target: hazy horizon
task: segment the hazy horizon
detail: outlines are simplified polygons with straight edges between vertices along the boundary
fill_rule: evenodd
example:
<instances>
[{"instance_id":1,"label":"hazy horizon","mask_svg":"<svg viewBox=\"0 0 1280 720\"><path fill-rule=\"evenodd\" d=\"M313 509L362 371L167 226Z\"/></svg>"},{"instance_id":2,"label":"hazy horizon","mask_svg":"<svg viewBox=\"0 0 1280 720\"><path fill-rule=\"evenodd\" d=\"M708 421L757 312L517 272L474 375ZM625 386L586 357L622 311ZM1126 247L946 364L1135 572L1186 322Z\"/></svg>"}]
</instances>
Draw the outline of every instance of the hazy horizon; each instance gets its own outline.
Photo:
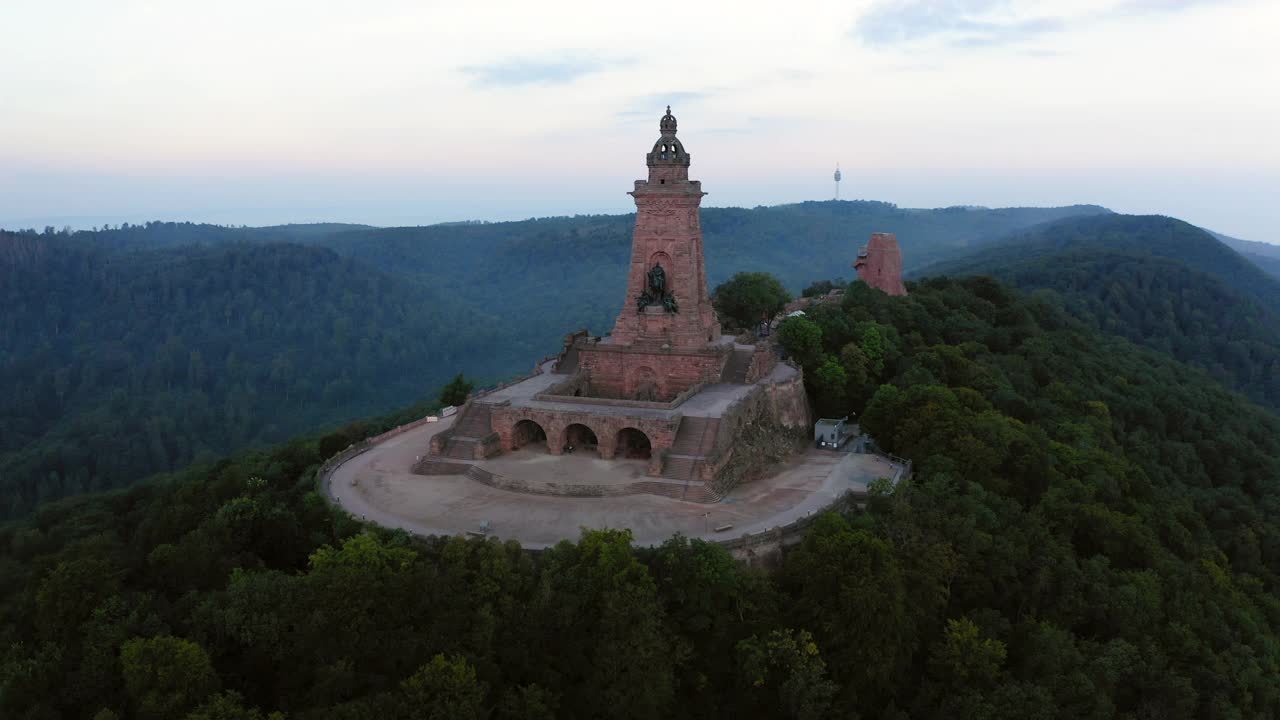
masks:
<instances>
[{"instance_id":1,"label":"hazy horizon","mask_svg":"<svg viewBox=\"0 0 1280 720\"><path fill-rule=\"evenodd\" d=\"M729 3L685 8L658 27L650 8L572 3L424 7L416 1L225 3L65 0L16 0L0 11L0 228L90 226L163 220L259 225L295 222L348 222L386 226L632 211L629 191L669 102L711 206L775 205L833 197L832 170L841 164L842 198L884 200L905 207L1102 205L1120 213L1170 215L1240 239L1280 242L1280 142L1280 99L1268 70L1280 65L1280 50L1260 28L1280 26L1280 4L1258 0L1086 0L1052 3L1009 0L794 2L786 13L760 12Z\"/></svg>"}]
</instances>

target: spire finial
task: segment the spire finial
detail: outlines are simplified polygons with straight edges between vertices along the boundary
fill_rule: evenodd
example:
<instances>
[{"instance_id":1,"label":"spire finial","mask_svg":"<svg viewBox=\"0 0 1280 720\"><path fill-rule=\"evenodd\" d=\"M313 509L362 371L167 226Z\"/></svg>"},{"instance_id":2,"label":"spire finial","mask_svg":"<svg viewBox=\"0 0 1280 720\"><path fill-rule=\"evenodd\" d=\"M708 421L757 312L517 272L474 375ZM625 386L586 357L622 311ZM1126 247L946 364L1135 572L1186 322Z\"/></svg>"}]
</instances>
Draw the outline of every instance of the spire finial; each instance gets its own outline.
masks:
<instances>
[{"instance_id":1,"label":"spire finial","mask_svg":"<svg viewBox=\"0 0 1280 720\"><path fill-rule=\"evenodd\" d=\"M660 129L663 134L674 134L676 131L676 120L672 114L670 105L668 103L666 114L660 119Z\"/></svg>"}]
</instances>

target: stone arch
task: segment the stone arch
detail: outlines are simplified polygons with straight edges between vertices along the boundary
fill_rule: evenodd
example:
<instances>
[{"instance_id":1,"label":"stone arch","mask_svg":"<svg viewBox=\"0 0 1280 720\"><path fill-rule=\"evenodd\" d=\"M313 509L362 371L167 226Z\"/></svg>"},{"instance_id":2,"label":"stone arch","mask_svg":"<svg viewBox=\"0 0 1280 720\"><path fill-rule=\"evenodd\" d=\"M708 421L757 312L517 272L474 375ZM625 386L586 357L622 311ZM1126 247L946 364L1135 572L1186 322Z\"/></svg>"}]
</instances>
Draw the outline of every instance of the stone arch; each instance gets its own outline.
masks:
<instances>
[{"instance_id":1,"label":"stone arch","mask_svg":"<svg viewBox=\"0 0 1280 720\"><path fill-rule=\"evenodd\" d=\"M534 420L524 419L517 422L512 429L512 449L518 449L526 445L532 444L546 450L547 444L547 434L542 426Z\"/></svg>"},{"instance_id":2,"label":"stone arch","mask_svg":"<svg viewBox=\"0 0 1280 720\"><path fill-rule=\"evenodd\" d=\"M671 278L671 273L673 266L671 258L665 251L659 251L652 253L648 260L648 263L645 269L647 271L660 263L667 273L668 289L670 289L669 285Z\"/></svg>"},{"instance_id":3,"label":"stone arch","mask_svg":"<svg viewBox=\"0 0 1280 720\"><path fill-rule=\"evenodd\" d=\"M630 369L626 381L625 390L626 396L630 399L645 401L658 401L662 396L662 390L659 376L653 368L641 365Z\"/></svg>"},{"instance_id":4,"label":"stone arch","mask_svg":"<svg viewBox=\"0 0 1280 720\"><path fill-rule=\"evenodd\" d=\"M562 434L562 448L567 449L572 447L573 452L585 452L598 453L599 440L597 435L593 429L583 423L573 423L566 426Z\"/></svg>"},{"instance_id":5,"label":"stone arch","mask_svg":"<svg viewBox=\"0 0 1280 720\"><path fill-rule=\"evenodd\" d=\"M615 457L626 459L642 459L647 460L651 458L652 450L652 444L647 435L643 431L633 427L625 427L617 431Z\"/></svg>"}]
</instances>

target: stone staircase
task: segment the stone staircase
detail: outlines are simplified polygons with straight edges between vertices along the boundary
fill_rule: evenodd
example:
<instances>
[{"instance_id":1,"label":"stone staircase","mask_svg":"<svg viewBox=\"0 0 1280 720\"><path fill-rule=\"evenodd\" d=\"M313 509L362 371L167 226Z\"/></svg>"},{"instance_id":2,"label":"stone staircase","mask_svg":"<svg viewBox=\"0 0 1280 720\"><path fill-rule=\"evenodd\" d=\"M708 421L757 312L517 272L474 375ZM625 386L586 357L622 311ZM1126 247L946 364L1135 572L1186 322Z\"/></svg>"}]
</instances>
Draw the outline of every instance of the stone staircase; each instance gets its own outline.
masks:
<instances>
[{"instance_id":1,"label":"stone staircase","mask_svg":"<svg viewBox=\"0 0 1280 720\"><path fill-rule=\"evenodd\" d=\"M697 458L685 456L676 456L668 455L667 459L664 465L662 476L667 478L687 481L692 479L696 468Z\"/></svg>"},{"instance_id":2,"label":"stone staircase","mask_svg":"<svg viewBox=\"0 0 1280 720\"><path fill-rule=\"evenodd\" d=\"M685 416L682 420L670 451L674 455L703 456L709 454L714 447L720 422L720 418L713 418L693 416Z\"/></svg>"},{"instance_id":3,"label":"stone staircase","mask_svg":"<svg viewBox=\"0 0 1280 720\"><path fill-rule=\"evenodd\" d=\"M746 384L747 374L750 368L754 353L753 349L735 349L723 369L720 382L732 384Z\"/></svg>"},{"instance_id":4,"label":"stone staircase","mask_svg":"<svg viewBox=\"0 0 1280 720\"><path fill-rule=\"evenodd\" d=\"M577 371L579 363L579 353L577 347L570 347L565 352L556 367L555 372L563 374L573 374Z\"/></svg>"},{"instance_id":5,"label":"stone staircase","mask_svg":"<svg viewBox=\"0 0 1280 720\"><path fill-rule=\"evenodd\" d=\"M664 464L662 476L670 479L688 481L695 477L699 464L711 454L715 446L720 419L694 416L687 416L682 419L672 446L669 451Z\"/></svg>"},{"instance_id":6,"label":"stone staircase","mask_svg":"<svg viewBox=\"0 0 1280 720\"><path fill-rule=\"evenodd\" d=\"M492 433L491 420L491 407L486 404L472 402L464 408L444 446L440 455L446 458L462 460L471 460L476 458L475 446Z\"/></svg>"}]
</instances>

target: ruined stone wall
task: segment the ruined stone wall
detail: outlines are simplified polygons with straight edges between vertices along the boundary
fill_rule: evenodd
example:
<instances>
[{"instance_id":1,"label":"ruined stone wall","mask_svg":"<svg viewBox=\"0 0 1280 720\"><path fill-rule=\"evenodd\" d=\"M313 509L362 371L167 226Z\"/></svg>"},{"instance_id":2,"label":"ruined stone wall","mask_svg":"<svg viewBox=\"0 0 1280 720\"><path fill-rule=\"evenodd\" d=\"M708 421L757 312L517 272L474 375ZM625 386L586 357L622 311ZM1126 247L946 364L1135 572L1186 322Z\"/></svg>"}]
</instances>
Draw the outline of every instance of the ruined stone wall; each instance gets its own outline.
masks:
<instances>
[{"instance_id":1,"label":"ruined stone wall","mask_svg":"<svg viewBox=\"0 0 1280 720\"><path fill-rule=\"evenodd\" d=\"M860 280L891 295L902 296L907 294L902 278L902 258L900 249L895 236L890 233L873 233L867 246L862 249L853 265L857 272Z\"/></svg>"},{"instance_id":2,"label":"ruined stone wall","mask_svg":"<svg viewBox=\"0 0 1280 720\"><path fill-rule=\"evenodd\" d=\"M746 377L746 383L754 383L769 375L779 362L778 355L772 342L761 338L756 343L750 365Z\"/></svg>"},{"instance_id":3,"label":"ruined stone wall","mask_svg":"<svg viewBox=\"0 0 1280 720\"><path fill-rule=\"evenodd\" d=\"M802 373L797 373L793 378L775 383L768 383L767 388L772 415L783 427L811 429L813 421L813 415L804 386Z\"/></svg>"}]
</instances>

